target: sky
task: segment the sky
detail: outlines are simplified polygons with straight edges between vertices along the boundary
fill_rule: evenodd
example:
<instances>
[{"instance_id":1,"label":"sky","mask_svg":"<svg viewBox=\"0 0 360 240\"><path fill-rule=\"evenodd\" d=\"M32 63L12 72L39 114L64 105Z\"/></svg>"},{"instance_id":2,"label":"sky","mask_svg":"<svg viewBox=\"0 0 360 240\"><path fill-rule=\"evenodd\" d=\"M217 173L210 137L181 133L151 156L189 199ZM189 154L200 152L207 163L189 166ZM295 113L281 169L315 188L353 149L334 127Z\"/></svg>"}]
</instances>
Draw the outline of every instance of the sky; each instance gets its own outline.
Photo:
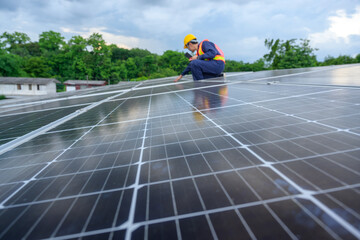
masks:
<instances>
[{"instance_id":1,"label":"sky","mask_svg":"<svg viewBox=\"0 0 360 240\"><path fill-rule=\"evenodd\" d=\"M43 32L52 30L60 33L67 41L73 36L80 35L87 38L93 33L100 33L108 44L114 44L124 48L141 48L160 55L166 50L183 51L183 39L189 33L194 34L198 40L208 39L218 45L223 51L227 59L246 62L254 62L270 51L264 45L265 39L279 39L283 40L298 39L310 39L310 47L319 49L315 53L319 61L323 61L325 57L330 56L349 55L353 57L360 53L360 0L222 0L100 0L0 0L0 34L18 32L26 33L34 41L38 41L39 35Z\"/></svg>"}]
</instances>

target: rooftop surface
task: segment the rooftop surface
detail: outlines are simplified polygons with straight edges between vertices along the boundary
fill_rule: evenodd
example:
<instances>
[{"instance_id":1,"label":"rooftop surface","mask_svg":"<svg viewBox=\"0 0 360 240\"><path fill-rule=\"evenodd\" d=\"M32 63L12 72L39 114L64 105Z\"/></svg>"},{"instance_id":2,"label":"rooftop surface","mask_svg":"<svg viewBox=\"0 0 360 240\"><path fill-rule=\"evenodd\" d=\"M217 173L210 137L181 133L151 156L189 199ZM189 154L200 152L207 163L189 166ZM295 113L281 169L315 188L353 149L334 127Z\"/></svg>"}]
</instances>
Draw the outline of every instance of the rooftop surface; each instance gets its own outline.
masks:
<instances>
[{"instance_id":1,"label":"rooftop surface","mask_svg":"<svg viewBox=\"0 0 360 240\"><path fill-rule=\"evenodd\" d=\"M107 83L107 81L101 81L89 80L91 81L87 80L68 80L63 83L66 85L103 85Z\"/></svg>"},{"instance_id":2,"label":"rooftop surface","mask_svg":"<svg viewBox=\"0 0 360 240\"><path fill-rule=\"evenodd\" d=\"M52 78L36 78L18 77L0 77L0 84L47 84L52 82L56 83L60 83L61 82L57 80Z\"/></svg>"},{"instance_id":3,"label":"rooftop surface","mask_svg":"<svg viewBox=\"0 0 360 240\"><path fill-rule=\"evenodd\" d=\"M138 82L131 82L30 100L0 103L0 239L239 239L360 239L360 65L339 66L244 73L227 73L226 80L218 79L194 82L188 77L177 83L173 83L174 78L168 78Z\"/></svg>"}]
</instances>

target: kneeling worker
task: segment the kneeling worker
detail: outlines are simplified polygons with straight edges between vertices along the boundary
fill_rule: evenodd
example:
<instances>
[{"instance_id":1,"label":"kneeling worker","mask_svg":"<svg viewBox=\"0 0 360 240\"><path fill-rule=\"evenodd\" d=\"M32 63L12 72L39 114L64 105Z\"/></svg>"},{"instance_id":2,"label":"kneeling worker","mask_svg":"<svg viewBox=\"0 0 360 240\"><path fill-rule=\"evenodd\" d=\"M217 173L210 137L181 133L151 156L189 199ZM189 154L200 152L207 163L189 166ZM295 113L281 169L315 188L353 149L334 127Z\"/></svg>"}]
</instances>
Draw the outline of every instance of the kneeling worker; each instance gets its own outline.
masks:
<instances>
[{"instance_id":1,"label":"kneeling worker","mask_svg":"<svg viewBox=\"0 0 360 240\"><path fill-rule=\"evenodd\" d=\"M209 78L217 77L221 74L224 69L225 65L225 58L223 53L221 49L215 44L206 39L199 43L194 35L188 34L184 39L184 49L188 48L187 49L192 52L196 51L196 55L190 58L190 62L184 71L173 81L178 82L182 77L191 71L194 80L199 80Z\"/></svg>"}]
</instances>

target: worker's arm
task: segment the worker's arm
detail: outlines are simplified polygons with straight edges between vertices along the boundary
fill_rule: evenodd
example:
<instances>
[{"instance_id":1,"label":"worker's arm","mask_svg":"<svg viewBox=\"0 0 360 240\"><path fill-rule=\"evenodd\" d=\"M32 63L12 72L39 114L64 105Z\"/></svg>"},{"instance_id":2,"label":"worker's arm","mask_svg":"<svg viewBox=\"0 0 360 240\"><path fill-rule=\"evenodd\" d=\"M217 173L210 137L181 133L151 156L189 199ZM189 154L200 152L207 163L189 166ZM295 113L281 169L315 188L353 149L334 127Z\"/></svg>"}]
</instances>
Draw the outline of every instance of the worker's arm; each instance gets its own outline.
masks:
<instances>
[{"instance_id":1,"label":"worker's arm","mask_svg":"<svg viewBox=\"0 0 360 240\"><path fill-rule=\"evenodd\" d=\"M191 70L189 66L189 64L181 74L183 76L189 73Z\"/></svg>"},{"instance_id":2,"label":"worker's arm","mask_svg":"<svg viewBox=\"0 0 360 240\"><path fill-rule=\"evenodd\" d=\"M180 75L173 81L175 82L179 81L183 76L184 75Z\"/></svg>"},{"instance_id":3,"label":"worker's arm","mask_svg":"<svg viewBox=\"0 0 360 240\"><path fill-rule=\"evenodd\" d=\"M198 56L198 59L202 60L207 59L212 59L217 55L219 54L213 43L208 41L204 41L202 45L202 49L204 53L205 54L201 54L203 55Z\"/></svg>"},{"instance_id":4,"label":"worker's arm","mask_svg":"<svg viewBox=\"0 0 360 240\"><path fill-rule=\"evenodd\" d=\"M175 82L179 81L184 75L188 74L191 70L191 67L190 69L189 64L185 69L181 74L182 75L180 75L173 81ZM194 56L188 60L191 61L197 59L198 56L194 55L196 56Z\"/></svg>"}]
</instances>

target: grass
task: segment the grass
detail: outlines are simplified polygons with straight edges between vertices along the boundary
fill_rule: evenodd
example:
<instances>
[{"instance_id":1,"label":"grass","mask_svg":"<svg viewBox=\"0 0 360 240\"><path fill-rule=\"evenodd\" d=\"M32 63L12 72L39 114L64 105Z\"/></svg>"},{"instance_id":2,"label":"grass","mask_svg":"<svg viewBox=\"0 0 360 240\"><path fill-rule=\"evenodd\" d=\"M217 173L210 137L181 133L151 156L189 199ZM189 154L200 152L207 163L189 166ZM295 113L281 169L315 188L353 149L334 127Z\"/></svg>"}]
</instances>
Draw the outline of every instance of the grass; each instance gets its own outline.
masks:
<instances>
[{"instance_id":1,"label":"grass","mask_svg":"<svg viewBox=\"0 0 360 240\"><path fill-rule=\"evenodd\" d=\"M0 95L0 100L2 100L6 99L5 95Z\"/></svg>"}]
</instances>

